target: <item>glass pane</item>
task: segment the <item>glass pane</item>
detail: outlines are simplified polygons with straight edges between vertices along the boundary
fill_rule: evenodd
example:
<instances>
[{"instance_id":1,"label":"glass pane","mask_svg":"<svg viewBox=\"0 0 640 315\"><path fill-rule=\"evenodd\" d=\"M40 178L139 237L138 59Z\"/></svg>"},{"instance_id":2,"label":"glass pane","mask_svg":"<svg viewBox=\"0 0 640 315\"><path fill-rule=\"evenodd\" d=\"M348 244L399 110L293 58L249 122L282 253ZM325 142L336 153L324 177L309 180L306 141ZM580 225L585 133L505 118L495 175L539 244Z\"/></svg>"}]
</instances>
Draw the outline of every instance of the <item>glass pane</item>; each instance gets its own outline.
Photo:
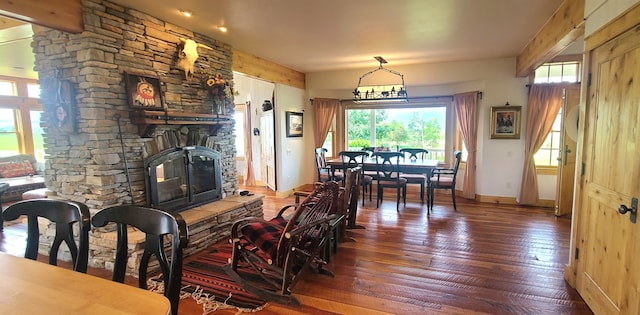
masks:
<instances>
[{"instance_id":1,"label":"glass pane","mask_svg":"<svg viewBox=\"0 0 640 315\"><path fill-rule=\"evenodd\" d=\"M327 149L327 151L325 154L326 157L332 157L334 156L332 151L333 145L333 131L330 130L327 135L327 136L323 145L323 148Z\"/></svg>"},{"instance_id":2,"label":"glass pane","mask_svg":"<svg viewBox=\"0 0 640 315\"><path fill-rule=\"evenodd\" d=\"M245 115L243 111L236 111L234 115L235 121L235 131L236 139L235 137L236 155L238 157L245 157Z\"/></svg>"},{"instance_id":3,"label":"glass pane","mask_svg":"<svg viewBox=\"0 0 640 315\"><path fill-rule=\"evenodd\" d=\"M30 83L26 85L28 86L27 87L28 97L31 98L40 98L40 84Z\"/></svg>"},{"instance_id":4,"label":"glass pane","mask_svg":"<svg viewBox=\"0 0 640 315\"><path fill-rule=\"evenodd\" d=\"M569 64L564 64L563 71L563 79L562 77L563 82L569 82L573 83L578 81L578 67L577 63L567 63Z\"/></svg>"},{"instance_id":5,"label":"glass pane","mask_svg":"<svg viewBox=\"0 0 640 315\"><path fill-rule=\"evenodd\" d=\"M563 81L562 80L562 72L563 66L560 64L549 65L549 83L554 83Z\"/></svg>"},{"instance_id":6,"label":"glass pane","mask_svg":"<svg viewBox=\"0 0 640 315\"><path fill-rule=\"evenodd\" d=\"M11 109L0 109L0 156L9 156L19 154L19 150L18 141L16 130L14 122L14 111Z\"/></svg>"},{"instance_id":7,"label":"glass pane","mask_svg":"<svg viewBox=\"0 0 640 315\"><path fill-rule=\"evenodd\" d=\"M555 161L555 155L552 153L556 151L555 150L545 149L540 149L534 156L534 160L536 165L539 166L557 166L557 161Z\"/></svg>"},{"instance_id":8,"label":"glass pane","mask_svg":"<svg viewBox=\"0 0 640 315\"><path fill-rule=\"evenodd\" d=\"M16 91L15 82L11 81L0 81L0 95L9 96L15 96L17 95Z\"/></svg>"},{"instance_id":9,"label":"glass pane","mask_svg":"<svg viewBox=\"0 0 640 315\"><path fill-rule=\"evenodd\" d=\"M534 83L546 83L548 82L549 68L547 65L541 65L535 72L535 76Z\"/></svg>"},{"instance_id":10,"label":"glass pane","mask_svg":"<svg viewBox=\"0 0 640 315\"><path fill-rule=\"evenodd\" d=\"M346 150L360 150L362 147L373 146L370 140L371 130L371 115L373 111L369 109L359 109L355 110L347 110L347 146Z\"/></svg>"},{"instance_id":11,"label":"glass pane","mask_svg":"<svg viewBox=\"0 0 640 315\"><path fill-rule=\"evenodd\" d=\"M430 158L444 161L446 121L446 106L439 107L405 108L366 109L347 110L347 118L348 150L359 150L365 147L381 147L388 148L393 151L406 147L427 149L430 153ZM371 134L375 135L375 141L369 141Z\"/></svg>"},{"instance_id":12,"label":"glass pane","mask_svg":"<svg viewBox=\"0 0 640 315\"><path fill-rule=\"evenodd\" d=\"M186 187L186 178L184 160L185 159L179 158L164 163L157 166L155 170L156 174L158 202L163 202L186 197L187 193Z\"/></svg>"}]
</instances>

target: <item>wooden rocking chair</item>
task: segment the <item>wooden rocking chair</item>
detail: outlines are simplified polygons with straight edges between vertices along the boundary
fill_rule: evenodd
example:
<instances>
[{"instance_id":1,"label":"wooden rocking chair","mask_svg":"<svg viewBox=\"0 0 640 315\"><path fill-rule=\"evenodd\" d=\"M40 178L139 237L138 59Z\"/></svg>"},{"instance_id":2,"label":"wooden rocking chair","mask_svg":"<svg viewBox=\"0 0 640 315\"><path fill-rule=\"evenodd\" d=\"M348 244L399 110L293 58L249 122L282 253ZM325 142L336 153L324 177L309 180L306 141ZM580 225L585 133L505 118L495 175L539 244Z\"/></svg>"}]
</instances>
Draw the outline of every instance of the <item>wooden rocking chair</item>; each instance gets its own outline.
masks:
<instances>
[{"instance_id":1,"label":"wooden rocking chair","mask_svg":"<svg viewBox=\"0 0 640 315\"><path fill-rule=\"evenodd\" d=\"M330 181L318 186L310 195L295 208L295 212L288 219L282 215L283 211L277 216L269 221L253 217L241 219L233 223L231 234L231 240L233 247L230 263L224 266L224 270L247 291L263 299L282 304L300 305L299 301L291 295L292 290L302 272L313 263L318 265L319 272L326 262L321 259L322 252L331 232L330 222L337 216L333 213L338 207L339 187L336 182ZM243 278L238 272L238 268L253 268L272 289L259 288Z\"/></svg>"}]
</instances>

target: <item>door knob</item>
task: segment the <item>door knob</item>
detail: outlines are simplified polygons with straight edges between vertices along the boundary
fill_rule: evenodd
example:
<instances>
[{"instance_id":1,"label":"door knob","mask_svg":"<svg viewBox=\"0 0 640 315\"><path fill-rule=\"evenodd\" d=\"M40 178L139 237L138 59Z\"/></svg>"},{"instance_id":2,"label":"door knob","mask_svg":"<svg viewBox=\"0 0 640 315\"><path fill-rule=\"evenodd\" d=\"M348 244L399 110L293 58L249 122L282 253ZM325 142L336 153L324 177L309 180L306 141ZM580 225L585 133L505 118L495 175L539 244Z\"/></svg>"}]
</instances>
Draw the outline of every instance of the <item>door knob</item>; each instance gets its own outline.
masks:
<instances>
[{"instance_id":1,"label":"door knob","mask_svg":"<svg viewBox=\"0 0 640 315\"><path fill-rule=\"evenodd\" d=\"M630 208L625 205L620 205L618 209L619 213L624 215L628 212L630 212L630 220L632 223L636 223L638 201L638 199L634 197L631 202L631 206Z\"/></svg>"}]
</instances>

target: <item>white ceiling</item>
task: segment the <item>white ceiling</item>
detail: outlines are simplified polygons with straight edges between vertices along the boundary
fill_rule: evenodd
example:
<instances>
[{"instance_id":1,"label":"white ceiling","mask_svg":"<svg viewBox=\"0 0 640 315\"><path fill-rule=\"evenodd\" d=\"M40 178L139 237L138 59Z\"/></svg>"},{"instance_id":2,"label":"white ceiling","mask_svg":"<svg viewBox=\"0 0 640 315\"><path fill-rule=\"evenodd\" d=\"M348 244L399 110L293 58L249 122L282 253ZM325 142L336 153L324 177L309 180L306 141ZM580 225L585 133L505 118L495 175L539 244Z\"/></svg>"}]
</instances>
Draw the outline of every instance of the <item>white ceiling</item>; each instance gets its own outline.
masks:
<instances>
[{"instance_id":1,"label":"white ceiling","mask_svg":"<svg viewBox=\"0 0 640 315\"><path fill-rule=\"evenodd\" d=\"M114 2L227 43L237 49L288 67L301 72L310 72L356 68L369 68L379 65L372 57L381 55L389 62L388 66L404 64L429 63L508 57L518 55L525 46L561 4L563 0L340 0L225 0L209 1L187 0L111 0ZM178 10L191 10L194 16L188 18L181 15ZM228 28L228 33L221 33L215 28L222 25ZM5 45L0 29L0 50ZM1 51L4 60L5 51Z\"/></svg>"}]
</instances>

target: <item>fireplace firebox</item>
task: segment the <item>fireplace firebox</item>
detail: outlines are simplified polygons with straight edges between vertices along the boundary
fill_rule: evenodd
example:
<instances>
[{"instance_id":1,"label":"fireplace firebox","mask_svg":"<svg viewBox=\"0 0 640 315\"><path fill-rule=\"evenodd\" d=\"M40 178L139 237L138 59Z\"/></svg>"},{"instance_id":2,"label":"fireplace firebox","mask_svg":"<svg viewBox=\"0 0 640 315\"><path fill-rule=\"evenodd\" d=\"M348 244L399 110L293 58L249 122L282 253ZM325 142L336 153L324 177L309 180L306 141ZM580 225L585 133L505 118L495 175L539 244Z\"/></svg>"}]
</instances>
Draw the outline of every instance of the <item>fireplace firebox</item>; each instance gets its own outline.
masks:
<instances>
[{"instance_id":1,"label":"fireplace firebox","mask_svg":"<svg viewBox=\"0 0 640 315\"><path fill-rule=\"evenodd\" d=\"M168 210L181 211L218 200L222 198L221 154L217 151L206 147L196 146L188 146L190 147L174 148L163 151L146 159L144 163L145 175L145 188L148 206Z\"/></svg>"}]
</instances>

